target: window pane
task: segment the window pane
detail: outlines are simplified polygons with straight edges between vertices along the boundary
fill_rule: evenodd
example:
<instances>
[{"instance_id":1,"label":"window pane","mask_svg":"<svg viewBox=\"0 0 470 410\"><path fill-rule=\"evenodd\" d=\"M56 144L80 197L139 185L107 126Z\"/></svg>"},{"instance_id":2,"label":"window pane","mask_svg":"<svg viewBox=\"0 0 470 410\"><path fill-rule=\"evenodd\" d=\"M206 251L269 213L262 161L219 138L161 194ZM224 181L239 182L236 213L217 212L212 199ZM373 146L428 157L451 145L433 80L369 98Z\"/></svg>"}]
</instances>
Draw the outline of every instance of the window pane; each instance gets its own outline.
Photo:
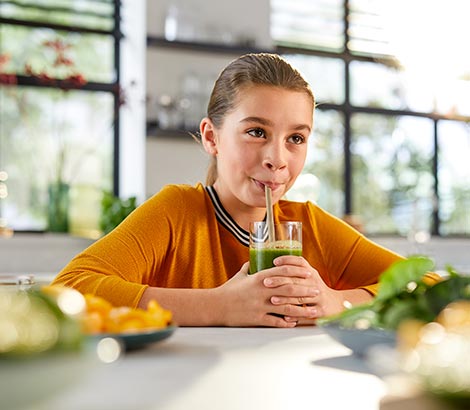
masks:
<instances>
[{"instance_id":1,"label":"window pane","mask_svg":"<svg viewBox=\"0 0 470 410\"><path fill-rule=\"evenodd\" d=\"M64 24L74 26L107 30L111 30L114 26L113 13L113 1L106 2L104 1L83 0L79 2L70 0L37 0L35 1L18 1L14 2L0 3L0 16L8 18L47 23ZM50 10L55 8L57 10Z\"/></svg>"},{"instance_id":2,"label":"window pane","mask_svg":"<svg viewBox=\"0 0 470 410\"><path fill-rule=\"evenodd\" d=\"M0 170L9 175L6 184L9 194L0 201L0 215L5 218L10 228L19 229L46 229L46 206L48 201L47 190L48 184L57 179L59 175L74 189L85 186L97 192L112 188L113 98L110 93L75 91L66 91L25 87L0 87ZM61 166L61 158L65 162Z\"/></svg>"},{"instance_id":3,"label":"window pane","mask_svg":"<svg viewBox=\"0 0 470 410\"><path fill-rule=\"evenodd\" d=\"M470 117L470 67L469 70L469 75L467 81L463 80L451 80L453 79L444 80L439 84L433 84L435 89L434 98L436 102L436 111L445 115L460 115Z\"/></svg>"},{"instance_id":4,"label":"window pane","mask_svg":"<svg viewBox=\"0 0 470 410\"><path fill-rule=\"evenodd\" d=\"M439 121L438 125L439 145L439 167L438 172L440 207L439 214L441 222L440 229L442 235L457 234L470 234L470 170L469 166L470 152L470 125L468 124L450 121Z\"/></svg>"},{"instance_id":5,"label":"window pane","mask_svg":"<svg viewBox=\"0 0 470 410\"><path fill-rule=\"evenodd\" d=\"M362 217L367 233L399 233L405 236L412 229L429 231L431 227L434 182L432 173L433 137L433 122L427 119L408 117L388 117L377 115L355 114L352 119L352 142L351 146L353 174L353 211Z\"/></svg>"},{"instance_id":6,"label":"window pane","mask_svg":"<svg viewBox=\"0 0 470 410\"><path fill-rule=\"evenodd\" d=\"M424 84L406 77L406 74L394 68L386 66L382 64L355 61L350 64L351 82L351 104L358 106L376 107L388 109L406 109L424 112L432 112L434 99L431 91L428 86Z\"/></svg>"},{"instance_id":7,"label":"window pane","mask_svg":"<svg viewBox=\"0 0 470 410\"><path fill-rule=\"evenodd\" d=\"M382 0L350 0L349 5L350 9L349 24L349 29L348 33L350 39L348 45L350 51L357 54L379 55L383 55L387 56L392 54L388 38L388 34L385 28L386 26L384 18Z\"/></svg>"},{"instance_id":8,"label":"window pane","mask_svg":"<svg viewBox=\"0 0 470 410\"><path fill-rule=\"evenodd\" d=\"M326 210L338 216L342 216L344 208L343 177L344 167L344 122L343 117L339 112L331 110L325 111L317 109L315 115L314 131L310 137L307 157L304 169L295 184L288 193L287 198L294 200L303 201L309 200L316 203Z\"/></svg>"},{"instance_id":9,"label":"window pane","mask_svg":"<svg viewBox=\"0 0 470 410\"><path fill-rule=\"evenodd\" d=\"M342 51L344 47L344 26L343 19L344 13L342 0L321 0L313 2L309 0L271 0L271 35L274 41L281 44L290 45L302 45L311 48L327 49L337 51Z\"/></svg>"},{"instance_id":10,"label":"window pane","mask_svg":"<svg viewBox=\"0 0 470 410\"><path fill-rule=\"evenodd\" d=\"M296 54L297 55L283 55L291 64L298 69L309 83L314 93L317 103L331 103L342 104L344 101L344 74L345 66L342 60L334 58L327 58Z\"/></svg>"},{"instance_id":11,"label":"window pane","mask_svg":"<svg viewBox=\"0 0 470 410\"><path fill-rule=\"evenodd\" d=\"M102 35L52 32L48 29L34 29L6 24L1 24L0 29L0 53L9 55L11 59L8 66L9 70L21 74L25 74L25 68L28 64L35 73L46 72L50 77L61 78L71 74L82 74L88 82L113 82L116 76L114 69L114 41L112 36L106 36ZM59 40L69 46L64 55L74 63L70 66L55 67L54 63L57 55L52 47L46 46L45 42Z\"/></svg>"}]
</instances>

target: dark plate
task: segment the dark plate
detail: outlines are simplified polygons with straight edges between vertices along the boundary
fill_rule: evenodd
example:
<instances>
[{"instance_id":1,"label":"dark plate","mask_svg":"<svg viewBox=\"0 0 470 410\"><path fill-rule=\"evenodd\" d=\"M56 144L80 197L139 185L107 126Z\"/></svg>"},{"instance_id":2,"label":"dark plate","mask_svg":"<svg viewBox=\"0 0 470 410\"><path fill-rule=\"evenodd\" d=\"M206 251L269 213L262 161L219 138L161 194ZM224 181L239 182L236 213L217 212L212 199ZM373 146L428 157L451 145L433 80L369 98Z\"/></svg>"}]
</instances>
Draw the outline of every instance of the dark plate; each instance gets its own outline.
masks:
<instances>
[{"instance_id":1,"label":"dark plate","mask_svg":"<svg viewBox=\"0 0 470 410\"><path fill-rule=\"evenodd\" d=\"M342 327L337 324L330 323L322 325L321 326L327 334L350 349L356 354L363 357L371 347L379 345L385 345L389 347L395 347L396 343L396 336L395 332L379 329L350 329Z\"/></svg>"},{"instance_id":2,"label":"dark plate","mask_svg":"<svg viewBox=\"0 0 470 410\"><path fill-rule=\"evenodd\" d=\"M171 325L167 327L162 329L147 331L127 333L114 333L100 334L92 337L101 339L103 338L110 337L120 341L124 346L126 350L131 350L140 349L145 347L151 344L161 341L171 336L178 327L175 325Z\"/></svg>"}]
</instances>

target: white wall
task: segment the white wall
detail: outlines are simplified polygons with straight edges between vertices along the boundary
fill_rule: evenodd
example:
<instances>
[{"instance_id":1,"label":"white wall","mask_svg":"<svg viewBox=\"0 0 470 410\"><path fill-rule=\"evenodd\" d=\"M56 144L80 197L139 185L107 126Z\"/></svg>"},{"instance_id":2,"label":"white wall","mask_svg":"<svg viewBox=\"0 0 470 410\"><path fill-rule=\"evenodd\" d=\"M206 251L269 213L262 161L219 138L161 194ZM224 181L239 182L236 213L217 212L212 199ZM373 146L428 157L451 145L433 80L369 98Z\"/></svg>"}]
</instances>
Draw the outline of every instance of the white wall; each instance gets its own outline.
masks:
<instances>
[{"instance_id":1,"label":"white wall","mask_svg":"<svg viewBox=\"0 0 470 410\"><path fill-rule=\"evenodd\" d=\"M169 138L161 137L148 139L147 143L146 162L147 183L146 187L147 198L160 190L165 184L181 183L194 184L205 181L208 158L204 151L202 146L188 136L188 138Z\"/></svg>"},{"instance_id":2,"label":"white wall","mask_svg":"<svg viewBox=\"0 0 470 410\"><path fill-rule=\"evenodd\" d=\"M124 0L122 4L122 30L124 37L121 42L121 82L126 94L126 105L121 108L120 151L120 184L119 188L121 197L137 196L140 202L145 198L145 151L146 147L145 130L145 108L146 78L145 74L146 40L146 28L145 24L146 8L146 0ZM143 63L136 65L135 61Z\"/></svg>"},{"instance_id":3,"label":"white wall","mask_svg":"<svg viewBox=\"0 0 470 410\"><path fill-rule=\"evenodd\" d=\"M222 38L227 39L230 35L233 41L239 41L250 37L255 38L257 47L271 48L272 43L269 24L270 14L270 0L243 0L231 1L209 0L147 0L147 30L150 35L163 36L164 32L165 18L169 9L173 4L178 10L178 18L181 22L179 33L187 39L190 37L200 41L217 41Z\"/></svg>"}]
</instances>

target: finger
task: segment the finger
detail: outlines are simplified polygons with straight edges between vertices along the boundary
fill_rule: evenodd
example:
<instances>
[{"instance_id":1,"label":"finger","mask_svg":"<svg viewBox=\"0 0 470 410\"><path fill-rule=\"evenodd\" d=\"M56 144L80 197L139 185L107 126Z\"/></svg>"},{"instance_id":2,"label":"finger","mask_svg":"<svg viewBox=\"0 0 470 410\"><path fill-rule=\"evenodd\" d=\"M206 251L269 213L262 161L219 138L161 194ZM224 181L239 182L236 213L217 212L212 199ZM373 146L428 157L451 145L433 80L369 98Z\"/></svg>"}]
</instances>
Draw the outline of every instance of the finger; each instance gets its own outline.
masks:
<instances>
[{"instance_id":1,"label":"finger","mask_svg":"<svg viewBox=\"0 0 470 410\"><path fill-rule=\"evenodd\" d=\"M304 316L292 316L294 315L288 316L284 316L284 320L285 320L290 323L294 322L298 324L303 322L304 321L313 321L319 318L320 316L317 311L313 310L312 309L309 313L308 311L308 316L302 315Z\"/></svg>"},{"instance_id":2,"label":"finger","mask_svg":"<svg viewBox=\"0 0 470 410\"><path fill-rule=\"evenodd\" d=\"M295 318L295 319L297 322L296 326L303 326L312 325L316 325L316 322L317 318L311 319L299 318Z\"/></svg>"},{"instance_id":3,"label":"finger","mask_svg":"<svg viewBox=\"0 0 470 410\"><path fill-rule=\"evenodd\" d=\"M277 276L290 277L295 277L302 278L306 279L312 277L312 268L295 266L291 265L281 265L283 266L274 267L266 269L257 273L258 277L263 279L269 277Z\"/></svg>"},{"instance_id":4,"label":"finger","mask_svg":"<svg viewBox=\"0 0 470 410\"><path fill-rule=\"evenodd\" d=\"M300 297L317 297L320 293L319 287L316 283L312 283L300 278L271 277L263 279L263 285L267 288L272 289L276 289L275 296Z\"/></svg>"},{"instance_id":5,"label":"finger","mask_svg":"<svg viewBox=\"0 0 470 410\"><path fill-rule=\"evenodd\" d=\"M240 270L240 272L245 273L243 274L248 274L249 272L249 262L245 262L242 266Z\"/></svg>"},{"instance_id":6,"label":"finger","mask_svg":"<svg viewBox=\"0 0 470 410\"><path fill-rule=\"evenodd\" d=\"M263 326L275 327L282 328L292 328L296 326L297 322L298 321L294 320L286 321L282 315L266 314L263 320Z\"/></svg>"},{"instance_id":7,"label":"finger","mask_svg":"<svg viewBox=\"0 0 470 410\"><path fill-rule=\"evenodd\" d=\"M293 297L273 296L269 299L273 305L277 305L290 304L302 306L305 305L314 305L317 301L318 300L317 295L313 296L301 296Z\"/></svg>"},{"instance_id":8,"label":"finger","mask_svg":"<svg viewBox=\"0 0 470 410\"><path fill-rule=\"evenodd\" d=\"M310 267L309 263L304 258L300 256L290 255L283 255L274 259L273 262L275 266L288 265L290 265L302 267Z\"/></svg>"},{"instance_id":9,"label":"finger","mask_svg":"<svg viewBox=\"0 0 470 410\"><path fill-rule=\"evenodd\" d=\"M289 304L286 305L273 306L272 311L277 314L283 315L285 319L286 318L310 318L310 319L318 317L318 309L314 306L300 306ZM291 320L288 321L291 322Z\"/></svg>"},{"instance_id":10,"label":"finger","mask_svg":"<svg viewBox=\"0 0 470 410\"><path fill-rule=\"evenodd\" d=\"M309 277L289 276L268 276L263 279L263 285L270 288L274 288L286 285L298 285L302 286L306 284L305 280Z\"/></svg>"}]
</instances>

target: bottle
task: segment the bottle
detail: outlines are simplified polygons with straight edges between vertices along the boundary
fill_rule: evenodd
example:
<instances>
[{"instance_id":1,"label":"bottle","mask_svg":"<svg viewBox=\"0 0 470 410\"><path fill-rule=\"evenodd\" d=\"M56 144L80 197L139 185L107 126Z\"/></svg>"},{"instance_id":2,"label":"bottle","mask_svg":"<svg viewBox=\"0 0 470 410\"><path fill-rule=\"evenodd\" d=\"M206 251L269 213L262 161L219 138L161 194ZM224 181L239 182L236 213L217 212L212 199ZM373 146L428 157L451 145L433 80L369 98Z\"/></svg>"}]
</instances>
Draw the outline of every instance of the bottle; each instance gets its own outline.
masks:
<instances>
[{"instance_id":1,"label":"bottle","mask_svg":"<svg viewBox=\"0 0 470 410\"><path fill-rule=\"evenodd\" d=\"M175 4L171 4L168 9L167 14L165 20L164 31L165 39L169 41L175 41L177 38L178 30L178 26L179 12L178 8Z\"/></svg>"}]
</instances>

